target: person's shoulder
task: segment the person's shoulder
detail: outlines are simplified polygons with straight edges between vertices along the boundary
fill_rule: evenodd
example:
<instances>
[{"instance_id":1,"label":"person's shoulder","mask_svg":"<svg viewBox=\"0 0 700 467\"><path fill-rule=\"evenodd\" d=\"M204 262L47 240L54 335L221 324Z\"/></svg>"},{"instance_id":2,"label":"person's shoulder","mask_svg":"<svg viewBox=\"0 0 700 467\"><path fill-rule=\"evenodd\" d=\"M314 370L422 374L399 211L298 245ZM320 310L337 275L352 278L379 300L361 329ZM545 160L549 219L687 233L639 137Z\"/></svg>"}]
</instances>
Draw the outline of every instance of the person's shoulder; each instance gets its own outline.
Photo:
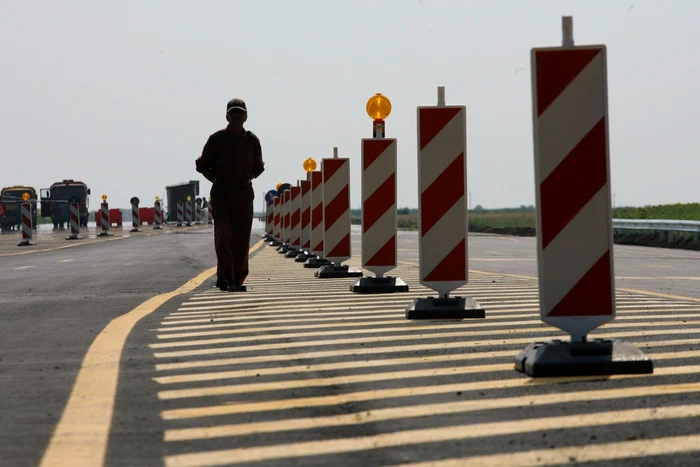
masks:
<instances>
[{"instance_id":1,"label":"person's shoulder","mask_svg":"<svg viewBox=\"0 0 700 467\"><path fill-rule=\"evenodd\" d=\"M214 140L219 138L223 136L225 134L226 128L218 130L217 131L211 134L209 138L210 140Z\"/></svg>"},{"instance_id":2,"label":"person's shoulder","mask_svg":"<svg viewBox=\"0 0 700 467\"><path fill-rule=\"evenodd\" d=\"M259 143L260 141L259 137L254 133L251 131L247 130L246 133L247 137L248 137Z\"/></svg>"}]
</instances>

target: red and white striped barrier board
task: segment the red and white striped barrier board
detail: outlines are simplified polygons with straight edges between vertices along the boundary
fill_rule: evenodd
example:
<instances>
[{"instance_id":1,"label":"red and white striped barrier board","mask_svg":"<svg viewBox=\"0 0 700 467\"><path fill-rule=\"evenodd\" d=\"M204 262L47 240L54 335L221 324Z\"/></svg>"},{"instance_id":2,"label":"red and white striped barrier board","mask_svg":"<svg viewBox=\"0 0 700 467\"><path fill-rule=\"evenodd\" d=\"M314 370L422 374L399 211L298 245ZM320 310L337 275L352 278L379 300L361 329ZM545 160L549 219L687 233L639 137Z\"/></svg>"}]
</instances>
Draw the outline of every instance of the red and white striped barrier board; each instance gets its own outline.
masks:
<instances>
[{"instance_id":1,"label":"red and white striped barrier board","mask_svg":"<svg viewBox=\"0 0 700 467\"><path fill-rule=\"evenodd\" d=\"M195 202L195 223L201 223L202 221L202 212L201 205L198 201L196 204Z\"/></svg>"},{"instance_id":2,"label":"red and white striped barrier board","mask_svg":"<svg viewBox=\"0 0 700 467\"><path fill-rule=\"evenodd\" d=\"M182 225L184 221L184 209L183 202L178 200L177 205L177 226L182 226Z\"/></svg>"},{"instance_id":3,"label":"red and white striped barrier board","mask_svg":"<svg viewBox=\"0 0 700 467\"><path fill-rule=\"evenodd\" d=\"M272 236L273 232L273 228L274 214L273 212L274 204L273 202L267 202L266 200L265 232L268 236Z\"/></svg>"},{"instance_id":4,"label":"red and white striped barrier board","mask_svg":"<svg viewBox=\"0 0 700 467\"><path fill-rule=\"evenodd\" d=\"M380 277L397 266L397 247L396 243L397 225L396 190L397 143L395 139L362 139L362 266Z\"/></svg>"},{"instance_id":5,"label":"red and white striped barrier board","mask_svg":"<svg viewBox=\"0 0 700 467\"><path fill-rule=\"evenodd\" d=\"M290 246L291 238L290 220L291 208L291 190L285 190L283 197L284 201L283 208L284 217L283 218L283 243Z\"/></svg>"},{"instance_id":6,"label":"red and white striped barrier board","mask_svg":"<svg viewBox=\"0 0 700 467\"><path fill-rule=\"evenodd\" d=\"M301 186L292 186L289 191L291 192L290 197L290 205L289 209L290 221L290 245L297 250L301 248Z\"/></svg>"},{"instance_id":7,"label":"red and white striped barrier board","mask_svg":"<svg viewBox=\"0 0 700 467\"><path fill-rule=\"evenodd\" d=\"M111 235L110 230L111 226L110 217L109 207L107 202L103 202L100 206L101 226L101 232L98 236L107 236Z\"/></svg>"},{"instance_id":8,"label":"red and white striped barrier board","mask_svg":"<svg viewBox=\"0 0 700 467\"><path fill-rule=\"evenodd\" d=\"M22 240L18 244L18 246L26 246L35 244L32 241L33 236L32 213L32 207L31 203L20 203L21 230L22 228Z\"/></svg>"},{"instance_id":9,"label":"red and white striped barrier board","mask_svg":"<svg viewBox=\"0 0 700 467\"><path fill-rule=\"evenodd\" d=\"M321 167L323 175L324 223L324 258L339 264L351 257L350 234L351 225L350 204L350 160L346 158L322 159Z\"/></svg>"},{"instance_id":10,"label":"red and white striped barrier board","mask_svg":"<svg viewBox=\"0 0 700 467\"><path fill-rule=\"evenodd\" d=\"M132 232L138 232L141 225L140 219L139 204L137 203L133 203L131 204L132 212Z\"/></svg>"},{"instance_id":11,"label":"red and white striped barrier board","mask_svg":"<svg viewBox=\"0 0 700 467\"><path fill-rule=\"evenodd\" d=\"M323 199L323 175L321 171L310 171L311 191L311 253L322 258L324 254L324 227L323 216L324 212Z\"/></svg>"},{"instance_id":12,"label":"red and white striped barrier board","mask_svg":"<svg viewBox=\"0 0 700 467\"><path fill-rule=\"evenodd\" d=\"M70 231L71 231L70 235L67 239L71 240L79 238L80 228L80 220L79 203L75 202L71 202L69 205L69 217Z\"/></svg>"},{"instance_id":13,"label":"red and white striped barrier board","mask_svg":"<svg viewBox=\"0 0 700 467\"><path fill-rule=\"evenodd\" d=\"M579 340L592 330L615 318L612 219L609 162L606 50L604 45L572 48L542 48L532 50L533 111L538 238L538 258L541 316L542 320L571 334L573 340Z\"/></svg>"},{"instance_id":14,"label":"red and white striped barrier board","mask_svg":"<svg viewBox=\"0 0 700 467\"><path fill-rule=\"evenodd\" d=\"M162 229L163 219L163 214L161 202L158 199L154 204L154 229Z\"/></svg>"},{"instance_id":15,"label":"red and white striped barrier board","mask_svg":"<svg viewBox=\"0 0 700 467\"><path fill-rule=\"evenodd\" d=\"M467 246L467 208L465 192L466 186L466 106L437 106L418 107L419 225L420 282L443 296L468 283Z\"/></svg>"},{"instance_id":16,"label":"red and white striped barrier board","mask_svg":"<svg viewBox=\"0 0 700 467\"><path fill-rule=\"evenodd\" d=\"M192 202L191 200L187 200L185 206L185 225L190 226L192 222L193 210Z\"/></svg>"},{"instance_id":17,"label":"red and white striped barrier board","mask_svg":"<svg viewBox=\"0 0 700 467\"><path fill-rule=\"evenodd\" d=\"M303 180L300 182L301 188L301 242L300 240L301 249L310 253L311 243L311 182L308 180Z\"/></svg>"},{"instance_id":18,"label":"red and white striped barrier board","mask_svg":"<svg viewBox=\"0 0 700 467\"><path fill-rule=\"evenodd\" d=\"M274 196L273 213L273 237L277 242L281 241L281 200L279 196Z\"/></svg>"}]
</instances>

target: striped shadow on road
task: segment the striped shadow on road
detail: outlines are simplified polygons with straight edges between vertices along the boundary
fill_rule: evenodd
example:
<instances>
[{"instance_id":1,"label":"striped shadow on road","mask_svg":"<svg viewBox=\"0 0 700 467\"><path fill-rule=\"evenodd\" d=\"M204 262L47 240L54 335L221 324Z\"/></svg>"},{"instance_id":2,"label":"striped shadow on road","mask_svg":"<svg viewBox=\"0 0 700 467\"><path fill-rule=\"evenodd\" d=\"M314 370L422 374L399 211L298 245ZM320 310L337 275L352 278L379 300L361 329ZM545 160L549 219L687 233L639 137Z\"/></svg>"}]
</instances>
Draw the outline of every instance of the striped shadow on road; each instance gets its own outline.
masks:
<instances>
[{"instance_id":1,"label":"striped shadow on road","mask_svg":"<svg viewBox=\"0 0 700 467\"><path fill-rule=\"evenodd\" d=\"M700 303L659 298L637 293L618 293L618 319L596 331L591 337L615 337L634 342L655 360L655 374L530 380L513 370L514 356L531 341L565 337L539 321L536 281L474 273L459 293L478 298L488 311L486 320L408 322L404 317L405 306L414 298L431 294L417 283L417 267L403 265L394 271L411 285L411 293L379 296L354 296L348 291L349 279L321 280L313 278L313 272L267 248L252 260L247 294L233 295L207 290L195 294L152 329L151 347L156 363L152 376L158 387L157 403L165 425L163 459L166 466L233 465L252 463L259 465L549 465L574 460L604 463L626 459L634 466L643 461L661 463L665 455L687 463L700 456Z\"/></svg>"}]
</instances>

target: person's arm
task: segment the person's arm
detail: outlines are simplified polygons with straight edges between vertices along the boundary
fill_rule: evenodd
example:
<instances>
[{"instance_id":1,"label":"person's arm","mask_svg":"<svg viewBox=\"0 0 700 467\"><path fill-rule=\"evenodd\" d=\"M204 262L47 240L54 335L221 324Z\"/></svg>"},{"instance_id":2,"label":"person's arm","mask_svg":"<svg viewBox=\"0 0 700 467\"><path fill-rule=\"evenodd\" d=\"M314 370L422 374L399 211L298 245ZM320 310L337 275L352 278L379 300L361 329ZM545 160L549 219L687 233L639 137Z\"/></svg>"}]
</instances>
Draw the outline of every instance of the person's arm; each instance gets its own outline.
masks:
<instances>
[{"instance_id":1,"label":"person's arm","mask_svg":"<svg viewBox=\"0 0 700 467\"><path fill-rule=\"evenodd\" d=\"M209 137L203 148L202 154L195 162L197 172L201 173L206 179L213 183L217 180L213 171L212 162L213 160L212 137Z\"/></svg>"},{"instance_id":2,"label":"person's arm","mask_svg":"<svg viewBox=\"0 0 700 467\"><path fill-rule=\"evenodd\" d=\"M256 178L264 172L264 162L262 156L262 152L261 145L258 138L256 140L253 157L253 164L251 174L252 178Z\"/></svg>"}]
</instances>

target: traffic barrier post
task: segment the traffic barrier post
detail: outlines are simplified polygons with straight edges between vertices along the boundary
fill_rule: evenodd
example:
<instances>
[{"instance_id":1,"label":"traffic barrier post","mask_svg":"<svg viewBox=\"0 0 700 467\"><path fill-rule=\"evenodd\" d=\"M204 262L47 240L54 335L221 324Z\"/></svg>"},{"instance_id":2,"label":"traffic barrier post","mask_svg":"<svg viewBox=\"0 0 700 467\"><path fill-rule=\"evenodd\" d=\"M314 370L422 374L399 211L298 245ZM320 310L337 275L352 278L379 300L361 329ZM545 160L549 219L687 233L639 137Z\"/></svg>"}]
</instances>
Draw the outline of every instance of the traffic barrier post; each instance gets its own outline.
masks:
<instances>
[{"instance_id":1,"label":"traffic barrier post","mask_svg":"<svg viewBox=\"0 0 700 467\"><path fill-rule=\"evenodd\" d=\"M323 196L323 175L321 171L315 171L316 161L309 165L313 166L312 171L308 172L307 176L311 183L311 256L304 264L304 268L310 268L317 269L331 263L323 257L324 251L324 230L323 213L324 209Z\"/></svg>"},{"instance_id":2,"label":"traffic barrier post","mask_svg":"<svg viewBox=\"0 0 700 467\"><path fill-rule=\"evenodd\" d=\"M177 219L177 227L179 227L183 226L184 218L184 205L182 201L177 201L177 211L176 215Z\"/></svg>"},{"instance_id":3,"label":"traffic barrier post","mask_svg":"<svg viewBox=\"0 0 700 467\"><path fill-rule=\"evenodd\" d=\"M361 277L350 285L350 290L356 293L383 293L408 292L408 285L399 278L384 275L397 267L397 209L396 205L397 183L396 179L397 165L397 140L385 137L384 122L391 112L391 104L388 98L379 93L370 98L366 106L368 115L373 119L373 138L363 138L361 142L361 205L362 267L374 273L376 277Z\"/></svg>"},{"instance_id":4,"label":"traffic barrier post","mask_svg":"<svg viewBox=\"0 0 700 467\"><path fill-rule=\"evenodd\" d=\"M289 200L290 192L286 190L281 193L281 241L280 245L276 250L281 254L286 254L289 248L288 231L289 212L288 214L289 206Z\"/></svg>"},{"instance_id":5,"label":"traffic barrier post","mask_svg":"<svg viewBox=\"0 0 700 467\"><path fill-rule=\"evenodd\" d=\"M311 202L310 198L311 188L311 183L308 179L308 174L307 176L307 180L300 180L301 194L301 228L300 253L296 256L295 261L303 263L311 257L310 241L311 229Z\"/></svg>"},{"instance_id":6,"label":"traffic barrier post","mask_svg":"<svg viewBox=\"0 0 700 467\"><path fill-rule=\"evenodd\" d=\"M132 228L129 232L141 232L140 228L141 226L140 218L139 205L140 200L136 197L132 197L130 201L131 202L132 218Z\"/></svg>"},{"instance_id":7,"label":"traffic barrier post","mask_svg":"<svg viewBox=\"0 0 700 467\"><path fill-rule=\"evenodd\" d=\"M266 200L265 221L265 230L264 241L272 241L273 226L274 216L273 210L274 206L274 200Z\"/></svg>"},{"instance_id":8,"label":"traffic barrier post","mask_svg":"<svg viewBox=\"0 0 700 467\"><path fill-rule=\"evenodd\" d=\"M285 258L296 258L300 252L301 244L301 192L300 181L298 181L296 186L291 187L290 202L290 246L288 250L285 254Z\"/></svg>"},{"instance_id":9,"label":"traffic barrier post","mask_svg":"<svg viewBox=\"0 0 700 467\"><path fill-rule=\"evenodd\" d=\"M158 230L162 229L163 219L163 212L161 202L157 196L154 205L154 230Z\"/></svg>"},{"instance_id":10,"label":"traffic barrier post","mask_svg":"<svg viewBox=\"0 0 700 467\"><path fill-rule=\"evenodd\" d=\"M607 54L605 45L574 46L572 17L562 17L563 46L531 49L534 150L536 188L538 270L540 294L540 314L541 320L570 334L570 341L535 342L516 355L515 370L533 377L632 374L653 374L653 363L641 350L629 343L613 339L587 339L590 332L615 318L615 297L609 149L607 82Z\"/></svg>"},{"instance_id":11,"label":"traffic barrier post","mask_svg":"<svg viewBox=\"0 0 700 467\"><path fill-rule=\"evenodd\" d=\"M65 240L76 240L84 238L80 236L80 215L79 208L80 206L78 202L71 202L69 205L69 221L71 234Z\"/></svg>"},{"instance_id":12,"label":"traffic barrier post","mask_svg":"<svg viewBox=\"0 0 700 467\"><path fill-rule=\"evenodd\" d=\"M323 193L324 205L324 257L332 263L319 268L314 274L317 278L329 278L362 277L362 271L341 263L351 258L351 237L350 192L350 158L338 158L338 148L334 147L334 158L323 158L321 164L321 171L323 175L322 189Z\"/></svg>"},{"instance_id":13,"label":"traffic barrier post","mask_svg":"<svg viewBox=\"0 0 700 467\"><path fill-rule=\"evenodd\" d=\"M406 309L406 319L446 319L485 318L485 311L473 298L456 296L450 297L451 292L468 283L468 259L467 255L468 225L466 195L466 107L462 105L445 106L444 87L438 87L438 106L418 106L417 117L419 208L419 271L420 283L436 291L439 297L417 298Z\"/></svg>"},{"instance_id":14,"label":"traffic barrier post","mask_svg":"<svg viewBox=\"0 0 700 467\"><path fill-rule=\"evenodd\" d=\"M100 206L100 212L101 220L100 218L101 226L101 232L97 235L101 237L111 236L113 235L110 231L111 227L110 216L110 212L109 207L107 201L107 195L103 193L102 198L103 201Z\"/></svg>"},{"instance_id":15,"label":"traffic barrier post","mask_svg":"<svg viewBox=\"0 0 700 467\"><path fill-rule=\"evenodd\" d=\"M269 243L270 246L275 247L279 246L281 243L281 212L280 195L273 196L273 230L272 239Z\"/></svg>"},{"instance_id":16,"label":"traffic barrier post","mask_svg":"<svg viewBox=\"0 0 700 467\"><path fill-rule=\"evenodd\" d=\"M191 196L188 196L187 199L185 206L185 226L190 226L192 225L193 209L192 203Z\"/></svg>"},{"instance_id":17,"label":"traffic barrier post","mask_svg":"<svg viewBox=\"0 0 700 467\"><path fill-rule=\"evenodd\" d=\"M24 193L22 197L24 202L20 204L20 211L22 234L22 240L18 244L18 246L30 246L36 244L33 239L32 205L29 201L30 197L29 193Z\"/></svg>"}]
</instances>

